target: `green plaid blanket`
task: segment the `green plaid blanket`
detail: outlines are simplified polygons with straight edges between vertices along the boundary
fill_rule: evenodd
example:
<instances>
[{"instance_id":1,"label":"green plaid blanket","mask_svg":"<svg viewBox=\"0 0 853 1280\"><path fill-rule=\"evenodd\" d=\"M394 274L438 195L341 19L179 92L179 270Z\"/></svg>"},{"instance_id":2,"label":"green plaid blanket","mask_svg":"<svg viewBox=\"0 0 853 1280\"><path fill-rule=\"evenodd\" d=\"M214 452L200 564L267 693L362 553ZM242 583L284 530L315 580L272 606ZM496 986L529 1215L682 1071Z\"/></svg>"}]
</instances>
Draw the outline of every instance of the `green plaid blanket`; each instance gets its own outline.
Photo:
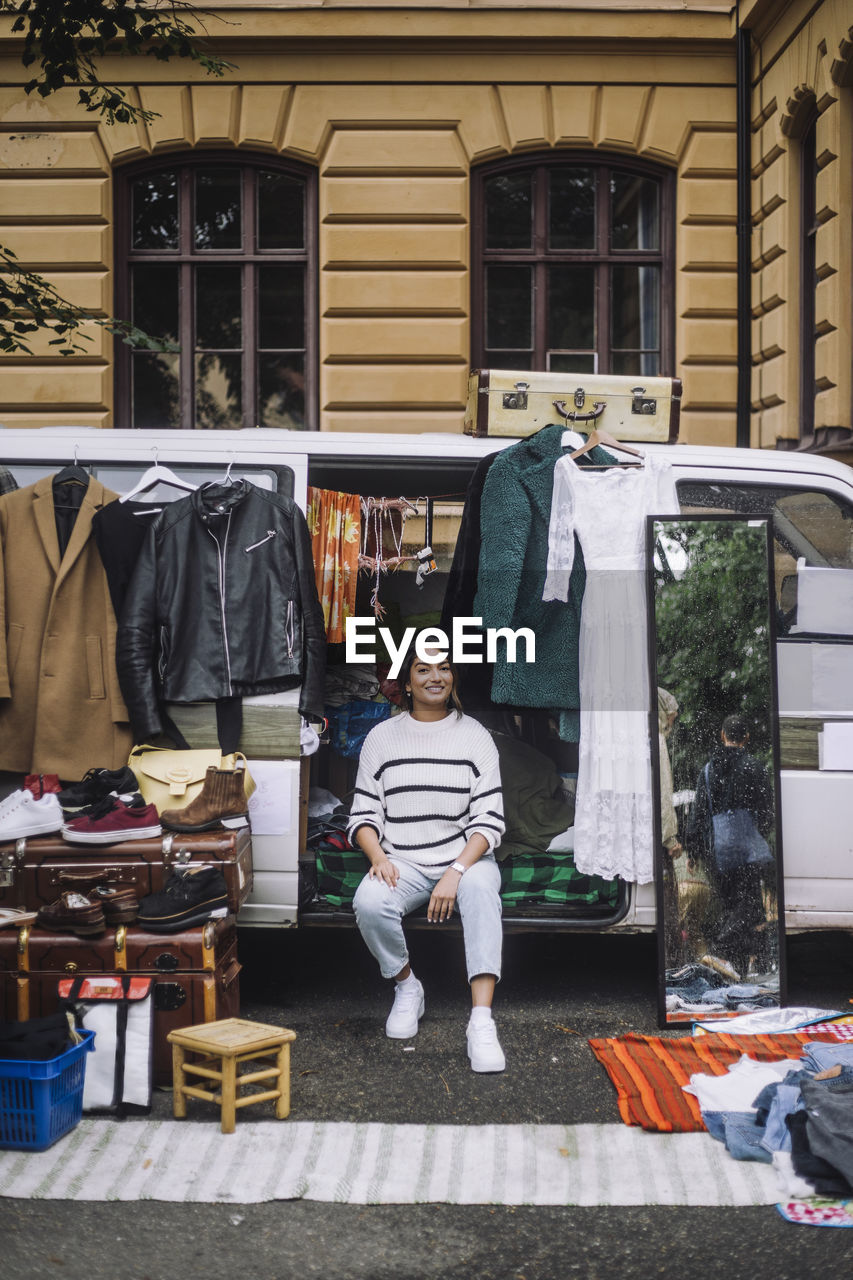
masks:
<instances>
[{"instance_id":1,"label":"green plaid blanket","mask_svg":"<svg viewBox=\"0 0 853 1280\"><path fill-rule=\"evenodd\" d=\"M578 872L569 854L537 853L513 857L501 864L502 883L501 898L506 906L583 904L601 906L615 906L618 893L618 883ZM350 907L355 892L368 867L367 859L360 850L341 850L320 846L315 850L319 893L330 905Z\"/></svg>"},{"instance_id":2,"label":"green plaid blanket","mask_svg":"<svg viewBox=\"0 0 853 1280\"><path fill-rule=\"evenodd\" d=\"M577 870L570 854L554 854L543 852L513 856L501 864L502 881L501 896L504 906L521 906L537 904L615 906L618 894L617 882L586 874Z\"/></svg>"}]
</instances>

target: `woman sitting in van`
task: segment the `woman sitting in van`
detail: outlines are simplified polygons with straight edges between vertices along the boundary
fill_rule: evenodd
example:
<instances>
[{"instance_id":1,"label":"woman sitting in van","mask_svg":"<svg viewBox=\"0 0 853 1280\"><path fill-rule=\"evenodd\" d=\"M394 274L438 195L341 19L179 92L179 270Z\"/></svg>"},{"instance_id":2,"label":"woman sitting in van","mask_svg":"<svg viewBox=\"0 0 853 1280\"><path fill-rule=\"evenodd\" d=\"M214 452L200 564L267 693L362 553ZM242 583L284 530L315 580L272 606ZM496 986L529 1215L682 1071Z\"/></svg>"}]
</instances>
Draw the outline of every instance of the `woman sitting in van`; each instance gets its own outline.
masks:
<instances>
[{"instance_id":1,"label":"woman sitting in van","mask_svg":"<svg viewBox=\"0 0 853 1280\"><path fill-rule=\"evenodd\" d=\"M449 662L423 663L412 649L404 660L399 678L408 710L372 728L362 749L348 830L349 839L361 848L372 865L354 896L357 925L383 976L395 981L394 1003L385 1026L386 1035L399 1040L415 1036L425 1007L424 988L411 969L402 922L406 915L426 903L428 921L437 925L449 920L458 905L462 923L472 1009L467 1029L468 1055L474 1072L502 1072L506 1063L490 1011L500 973L502 943L500 875L494 852L505 829L497 748L484 727L461 711L455 667Z\"/></svg>"}]
</instances>

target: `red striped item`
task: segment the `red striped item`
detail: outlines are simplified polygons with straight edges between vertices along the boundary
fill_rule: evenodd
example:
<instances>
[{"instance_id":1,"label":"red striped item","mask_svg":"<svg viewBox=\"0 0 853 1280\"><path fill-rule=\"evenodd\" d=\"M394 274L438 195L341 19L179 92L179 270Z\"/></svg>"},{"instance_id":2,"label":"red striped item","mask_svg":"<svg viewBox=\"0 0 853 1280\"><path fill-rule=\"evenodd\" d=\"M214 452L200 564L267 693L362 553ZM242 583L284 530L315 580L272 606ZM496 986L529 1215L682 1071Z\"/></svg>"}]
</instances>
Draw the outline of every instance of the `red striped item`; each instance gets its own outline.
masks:
<instances>
[{"instance_id":1,"label":"red striped item","mask_svg":"<svg viewBox=\"0 0 853 1280\"><path fill-rule=\"evenodd\" d=\"M773 1061L800 1057L802 1046L809 1041L837 1042L840 1037L830 1025L822 1024L795 1033L737 1036L725 1033L714 1033L698 1037L664 1038L631 1033L620 1037L589 1040L589 1045L616 1088L619 1111L624 1123L662 1132L704 1131L698 1100L682 1090L694 1073L722 1075L745 1054L758 1061Z\"/></svg>"}]
</instances>

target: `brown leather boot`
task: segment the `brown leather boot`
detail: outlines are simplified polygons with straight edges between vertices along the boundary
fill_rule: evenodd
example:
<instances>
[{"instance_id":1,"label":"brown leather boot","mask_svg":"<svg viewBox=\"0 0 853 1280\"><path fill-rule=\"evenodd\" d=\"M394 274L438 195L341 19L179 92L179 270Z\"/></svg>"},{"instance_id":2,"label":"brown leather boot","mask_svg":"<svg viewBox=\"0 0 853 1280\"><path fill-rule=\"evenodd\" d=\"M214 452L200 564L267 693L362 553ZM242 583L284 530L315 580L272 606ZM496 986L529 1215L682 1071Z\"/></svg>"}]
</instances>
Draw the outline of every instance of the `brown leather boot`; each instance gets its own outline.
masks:
<instances>
[{"instance_id":1,"label":"brown leather boot","mask_svg":"<svg viewBox=\"0 0 853 1280\"><path fill-rule=\"evenodd\" d=\"M184 808L163 811L160 816L161 826L180 832L195 832L207 830L219 826L223 819L234 819L248 816L248 801L245 790L246 769L220 770L211 765L207 770L201 793Z\"/></svg>"}]
</instances>

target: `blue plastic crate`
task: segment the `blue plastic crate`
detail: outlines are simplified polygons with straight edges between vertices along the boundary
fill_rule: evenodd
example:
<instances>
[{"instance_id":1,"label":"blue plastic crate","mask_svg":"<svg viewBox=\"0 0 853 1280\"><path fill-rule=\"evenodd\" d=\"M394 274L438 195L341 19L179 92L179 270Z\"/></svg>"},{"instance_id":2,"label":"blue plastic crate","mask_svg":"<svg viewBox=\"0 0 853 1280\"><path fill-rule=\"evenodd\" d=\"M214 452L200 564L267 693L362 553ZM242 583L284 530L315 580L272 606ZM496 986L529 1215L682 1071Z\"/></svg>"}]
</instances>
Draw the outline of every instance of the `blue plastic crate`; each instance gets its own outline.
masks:
<instances>
[{"instance_id":1,"label":"blue plastic crate","mask_svg":"<svg viewBox=\"0 0 853 1280\"><path fill-rule=\"evenodd\" d=\"M81 1033L84 1039L56 1058L44 1061L0 1059L0 1148L44 1151L74 1127L81 1119L86 1056L94 1047L94 1032L84 1029Z\"/></svg>"}]
</instances>

